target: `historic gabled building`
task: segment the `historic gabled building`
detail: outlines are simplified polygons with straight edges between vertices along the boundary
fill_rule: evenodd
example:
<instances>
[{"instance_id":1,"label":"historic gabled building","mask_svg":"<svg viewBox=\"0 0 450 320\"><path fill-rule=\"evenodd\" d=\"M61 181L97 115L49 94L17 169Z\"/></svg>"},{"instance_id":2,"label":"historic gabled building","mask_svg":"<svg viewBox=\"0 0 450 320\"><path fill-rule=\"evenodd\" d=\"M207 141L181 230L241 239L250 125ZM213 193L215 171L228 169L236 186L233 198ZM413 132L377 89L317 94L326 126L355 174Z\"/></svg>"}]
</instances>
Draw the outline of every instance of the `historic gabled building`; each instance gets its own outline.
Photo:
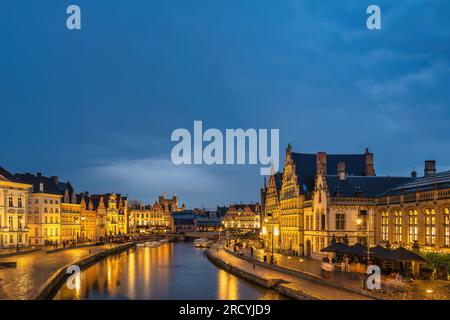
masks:
<instances>
[{"instance_id":1,"label":"historic gabled building","mask_svg":"<svg viewBox=\"0 0 450 320\"><path fill-rule=\"evenodd\" d=\"M183 211L185 207L184 203L180 208L178 205L178 198L175 192L173 198L165 198L166 194L165 191L153 205L146 205L140 202L134 201L130 206L130 229L132 233L137 232L142 232L146 230L153 231L170 231L173 227L172 214Z\"/></svg>"},{"instance_id":2,"label":"historic gabled building","mask_svg":"<svg viewBox=\"0 0 450 320\"><path fill-rule=\"evenodd\" d=\"M87 191L83 194L79 194L77 197L77 201L80 205L81 209L80 227L81 241L85 242L95 241L99 240L97 230L97 213L94 208L94 204Z\"/></svg>"},{"instance_id":3,"label":"historic gabled building","mask_svg":"<svg viewBox=\"0 0 450 320\"><path fill-rule=\"evenodd\" d=\"M89 199L92 203L93 207L97 214L97 223L96 238L99 240L106 239L106 237L110 237L118 235L123 235L128 233L129 226L128 203L128 198L121 195L122 194L108 193L106 194L94 194L89 197Z\"/></svg>"},{"instance_id":4,"label":"historic gabled building","mask_svg":"<svg viewBox=\"0 0 450 320\"><path fill-rule=\"evenodd\" d=\"M246 231L259 230L261 226L260 207L259 203L254 204L240 204L230 205L225 215L223 220L225 229L233 229L242 231Z\"/></svg>"},{"instance_id":5,"label":"historic gabled building","mask_svg":"<svg viewBox=\"0 0 450 320\"><path fill-rule=\"evenodd\" d=\"M158 231L171 230L171 212L164 210L160 203L156 202L154 205L134 204L129 208L130 214L130 230L133 234L135 232L154 231Z\"/></svg>"},{"instance_id":6,"label":"historic gabled building","mask_svg":"<svg viewBox=\"0 0 450 320\"><path fill-rule=\"evenodd\" d=\"M27 213L29 209L29 198L31 194L33 185L19 180L18 178L10 173L6 170L0 167L0 248L21 246L20 247L28 246L29 240L29 225L28 227L29 219Z\"/></svg>"},{"instance_id":7,"label":"historic gabled building","mask_svg":"<svg viewBox=\"0 0 450 320\"><path fill-rule=\"evenodd\" d=\"M75 243L81 240L81 205L78 201L76 193L70 182L65 183L56 181L60 192L63 196L61 204L61 242L66 244Z\"/></svg>"},{"instance_id":8,"label":"historic gabled building","mask_svg":"<svg viewBox=\"0 0 450 320\"><path fill-rule=\"evenodd\" d=\"M435 161L425 161L424 177L418 178L415 172L409 177L375 176L373 154L366 149L366 153L353 155L328 155L322 152L315 154L292 153L291 145L287 147L278 205L277 180L281 177L279 173L270 177L269 186L262 189L262 198L264 202L264 221L262 231L267 248L270 249L272 240L276 250L289 254L311 256L318 259L322 257L321 249L329 245L332 237L352 244L357 242L372 245L383 242L396 246L411 246L415 243L425 250L449 251L450 234L449 223L450 197L450 172L436 174ZM277 230L277 221L279 225L279 242L274 231L273 240L271 230Z\"/></svg>"},{"instance_id":9,"label":"historic gabled building","mask_svg":"<svg viewBox=\"0 0 450 320\"><path fill-rule=\"evenodd\" d=\"M265 242L265 246L271 250L272 250L272 245L275 251L279 251L281 242L280 235L280 195L283 178L283 173L277 173L270 176L268 184L266 187L266 178L264 181L264 186L262 190L262 203L261 207L264 208L264 212L261 223L262 227L261 233Z\"/></svg>"}]
</instances>

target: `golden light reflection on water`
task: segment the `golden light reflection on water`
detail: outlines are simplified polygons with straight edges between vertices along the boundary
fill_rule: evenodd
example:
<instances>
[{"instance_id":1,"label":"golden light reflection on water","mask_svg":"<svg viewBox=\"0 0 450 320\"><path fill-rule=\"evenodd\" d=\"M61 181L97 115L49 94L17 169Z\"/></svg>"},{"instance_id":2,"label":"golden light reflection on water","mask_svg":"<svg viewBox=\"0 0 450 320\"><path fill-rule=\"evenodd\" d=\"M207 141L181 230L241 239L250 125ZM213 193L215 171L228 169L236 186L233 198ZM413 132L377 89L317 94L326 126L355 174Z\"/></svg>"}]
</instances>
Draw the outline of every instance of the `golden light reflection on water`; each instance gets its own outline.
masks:
<instances>
[{"instance_id":1,"label":"golden light reflection on water","mask_svg":"<svg viewBox=\"0 0 450 320\"><path fill-rule=\"evenodd\" d=\"M216 299L227 300L250 299L279 299L278 295L272 291L258 287L212 265L203 255L203 250L195 249L192 244L186 243L167 244L154 248L135 248L116 256L112 256L82 271L81 278L81 290L70 290L64 285L54 299Z\"/></svg>"},{"instance_id":2,"label":"golden light reflection on water","mask_svg":"<svg viewBox=\"0 0 450 320\"><path fill-rule=\"evenodd\" d=\"M219 300L239 300L238 283L238 278L229 274L225 271L220 269L218 273L218 279L217 295Z\"/></svg>"}]
</instances>

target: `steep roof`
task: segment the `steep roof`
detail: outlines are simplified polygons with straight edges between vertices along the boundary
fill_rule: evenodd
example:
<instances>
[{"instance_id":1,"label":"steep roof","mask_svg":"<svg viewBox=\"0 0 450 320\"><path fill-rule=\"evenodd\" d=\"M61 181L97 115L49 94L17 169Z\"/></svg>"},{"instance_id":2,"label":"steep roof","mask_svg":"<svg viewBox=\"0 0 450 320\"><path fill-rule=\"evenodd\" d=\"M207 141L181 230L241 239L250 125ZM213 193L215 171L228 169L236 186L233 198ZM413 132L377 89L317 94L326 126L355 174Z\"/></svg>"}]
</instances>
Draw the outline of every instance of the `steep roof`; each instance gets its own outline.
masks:
<instances>
[{"instance_id":1,"label":"steep roof","mask_svg":"<svg viewBox=\"0 0 450 320\"><path fill-rule=\"evenodd\" d=\"M6 181L20 183L19 179L15 176L2 167L0 167L0 181Z\"/></svg>"},{"instance_id":2,"label":"steep roof","mask_svg":"<svg viewBox=\"0 0 450 320\"><path fill-rule=\"evenodd\" d=\"M63 194L59 188L58 184L56 180L52 178L43 176L39 174L38 175L34 175L28 173L24 174L16 174L17 179L23 183L27 183L28 184L33 185L33 193L43 193L57 195L61 195ZM40 188L42 184L43 189Z\"/></svg>"},{"instance_id":3,"label":"steep roof","mask_svg":"<svg viewBox=\"0 0 450 320\"><path fill-rule=\"evenodd\" d=\"M377 197L378 196L387 190L405 183L411 181L412 177L394 177L386 176L382 177L378 176L349 176L344 179L346 180L340 180L337 175L327 175L326 180L328 187L331 196L350 197L359 196L369 198Z\"/></svg>"},{"instance_id":4,"label":"steep roof","mask_svg":"<svg viewBox=\"0 0 450 320\"><path fill-rule=\"evenodd\" d=\"M273 177L274 177L276 188L277 192L279 193L281 190L283 177L283 173L282 172L278 172L276 173L275 173Z\"/></svg>"},{"instance_id":5,"label":"steep roof","mask_svg":"<svg viewBox=\"0 0 450 320\"><path fill-rule=\"evenodd\" d=\"M388 190L382 195L395 195L416 192L441 189L450 188L450 171L445 171L432 175L416 178L411 178L411 180L400 185L394 187Z\"/></svg>"},{"instance_id":6,"label":"steep roof","mask_svg":"<svg viewBox=\"0 0 450 320\"><path fill-rule=\"evenodd\" d=\"M292 152L291 155L296 167L296 172L299 184L303 192L310 192L314 189L316 173L317 169L316 162L317 157L316 154L296 153ZM337 175L337 166L339 162L345 162L346 173L350 176L366 176L366 159L365 154L326 154L326 162L327 174L332 175Z\"/></svg>"},{"instance_id":7,"label":"steep roof","mask_svg":"<svg viewBox=\"0 0 450 320\"><path fill-rule=\"evenodd\" d=\"M229 212L238 211L250 211L254 213L258 213L259 211L259 204L235 204L230 206L228 210Z\"/></svg>"}]
</instances>

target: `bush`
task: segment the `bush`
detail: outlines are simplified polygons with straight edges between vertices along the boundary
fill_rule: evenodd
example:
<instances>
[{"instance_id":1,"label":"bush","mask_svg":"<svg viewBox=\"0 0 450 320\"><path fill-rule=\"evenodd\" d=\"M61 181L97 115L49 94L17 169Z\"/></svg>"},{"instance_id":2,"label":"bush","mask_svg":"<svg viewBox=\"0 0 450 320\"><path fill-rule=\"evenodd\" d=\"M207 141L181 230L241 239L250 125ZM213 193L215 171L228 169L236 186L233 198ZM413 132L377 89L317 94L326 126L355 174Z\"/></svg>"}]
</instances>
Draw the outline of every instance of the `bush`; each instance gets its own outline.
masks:
<instances>
[{"instance_id":1,"label":"bush","mask_svg":"<svg viewBox=\"0 0 450 320\"><path fill-rule=\"evenodd\" d=\"M433 252L422 252L422 254L421 254L424 258L428 260L428 265L437 270L438 272L448 274L450 273L450 254L437 253Z\"/></svg>"}]
</instances>

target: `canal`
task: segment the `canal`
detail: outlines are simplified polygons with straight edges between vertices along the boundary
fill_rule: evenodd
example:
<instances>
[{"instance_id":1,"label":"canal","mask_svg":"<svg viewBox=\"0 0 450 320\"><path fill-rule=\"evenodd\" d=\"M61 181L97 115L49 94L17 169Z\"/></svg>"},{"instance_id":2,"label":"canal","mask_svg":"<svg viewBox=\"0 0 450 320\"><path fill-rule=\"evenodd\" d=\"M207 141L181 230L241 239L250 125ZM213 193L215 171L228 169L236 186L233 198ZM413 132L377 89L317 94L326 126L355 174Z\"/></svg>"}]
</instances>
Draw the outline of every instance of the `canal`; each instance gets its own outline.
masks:
<instances>
[{"instance_id":1,"label":"canal","mask_svg":"<svg viewBox=\"0 0 450 320\"><path fill-rule=\"evenodd\" d=\"M222 300L253 299L283 299L283 297L275 291L260 287L226 272L209 262L204 253L204 249L194 248L193 243L168 243L155 248L134 248L120 254L109 257L89 267L81 272L81 284L80 289L70 289L65 285L58 291L54 298L59 300L64 299L166 299L171 300L194 299Z\"/></svg>"}]
</instances>

